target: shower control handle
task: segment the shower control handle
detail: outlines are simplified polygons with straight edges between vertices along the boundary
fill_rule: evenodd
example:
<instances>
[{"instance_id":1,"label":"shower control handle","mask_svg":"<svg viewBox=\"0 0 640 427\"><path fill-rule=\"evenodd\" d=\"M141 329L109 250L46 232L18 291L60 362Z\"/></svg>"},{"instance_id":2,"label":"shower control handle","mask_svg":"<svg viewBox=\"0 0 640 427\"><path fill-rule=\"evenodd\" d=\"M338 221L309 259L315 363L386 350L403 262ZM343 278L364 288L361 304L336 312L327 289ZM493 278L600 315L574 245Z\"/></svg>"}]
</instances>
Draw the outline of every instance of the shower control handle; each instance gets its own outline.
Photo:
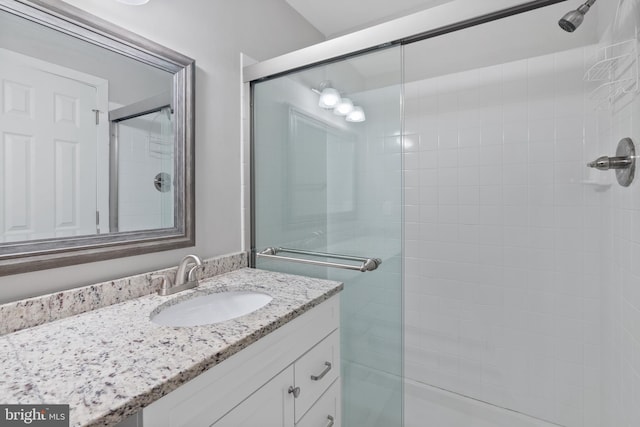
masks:
<instances>
[{"instance_id":1,"label":"shower control handle","mask_svg":"<svg viewBox=\"0 0 640 427\"><path fill-rule=\"evenodd\" d=\"M633 162L629 156L615 157L602 156L587 164L587 166L600 170L619 169L628 169Z\"/></svg>"},{"instance_id":2,"label":"shower control handle","mask_svg":"<svg viewBox=\"0 0 640 427\"><path fill-rule=\"evenodd\" d=\"M629 138L622 138L618 143L615 157L602 156L591 162L587 163L588 167L594 168L602 171L615 170L616 179L621 186L628 187L633 181L635 173L636 153L633 141Z\"/></svg>"}]
</instances>

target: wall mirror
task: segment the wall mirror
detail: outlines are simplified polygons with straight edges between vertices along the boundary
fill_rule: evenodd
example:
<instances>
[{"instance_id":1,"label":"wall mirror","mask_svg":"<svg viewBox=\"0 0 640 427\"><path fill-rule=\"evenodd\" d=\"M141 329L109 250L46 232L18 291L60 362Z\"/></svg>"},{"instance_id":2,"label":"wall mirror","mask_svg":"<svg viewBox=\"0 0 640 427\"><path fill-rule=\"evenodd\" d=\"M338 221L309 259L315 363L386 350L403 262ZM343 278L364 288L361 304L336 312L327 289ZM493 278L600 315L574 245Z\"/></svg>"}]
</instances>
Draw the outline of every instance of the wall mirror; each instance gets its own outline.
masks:
<instances>
[{"instance_id":1,"label":"wall mirror","mask_svg":"<svg viewBox=\"0 0 640 427\"><path fill-rule=\"evenodd\" d=\"M0 275L4 275L190 246L194 246L194 61L186 57L58 0L0 0Z\"/></svg>"}]
</instances>

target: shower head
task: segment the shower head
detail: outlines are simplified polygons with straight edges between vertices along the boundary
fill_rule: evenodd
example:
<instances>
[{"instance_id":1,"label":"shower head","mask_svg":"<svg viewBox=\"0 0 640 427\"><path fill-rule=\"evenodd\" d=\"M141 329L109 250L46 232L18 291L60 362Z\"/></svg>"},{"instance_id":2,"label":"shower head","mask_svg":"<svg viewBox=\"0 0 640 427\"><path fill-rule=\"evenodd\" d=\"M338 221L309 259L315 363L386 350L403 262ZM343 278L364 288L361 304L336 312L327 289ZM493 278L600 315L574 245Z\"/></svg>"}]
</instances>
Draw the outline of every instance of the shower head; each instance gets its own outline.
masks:
<instances>
[{"instance_id":1,"label":"shower head","mask_svg":"<svg viewBox=\"0 0 640 427\"><path fill-rule=\"evenodd\" d=\"M560 19L558 23L560 27L564 30L568 32L572 32L581 25L584 19L585 14L589 11L591 6L595 3L596 0L588 0L575 10L571 11L566 14Z\"/></svg>"}]
</instances>

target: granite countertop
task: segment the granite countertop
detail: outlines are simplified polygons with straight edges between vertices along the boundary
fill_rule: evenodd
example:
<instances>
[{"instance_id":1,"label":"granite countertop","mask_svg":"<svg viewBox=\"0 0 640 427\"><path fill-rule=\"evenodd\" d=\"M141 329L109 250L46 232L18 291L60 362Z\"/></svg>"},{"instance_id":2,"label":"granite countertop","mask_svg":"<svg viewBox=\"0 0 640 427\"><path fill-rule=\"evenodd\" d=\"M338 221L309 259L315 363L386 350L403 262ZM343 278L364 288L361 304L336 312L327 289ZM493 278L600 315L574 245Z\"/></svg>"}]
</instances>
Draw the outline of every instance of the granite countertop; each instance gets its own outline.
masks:
<instances>
[{"instance_id":1,"label":"granite countertop","mask_svg":"<svg viewBox=\"0 0 640 427\"><path fill-rule=\"evenodd\" d=\"M264 336L340 291L342 283L245 268L200 281L200 287L170 296L149 295L5 335L0 337L0 401L4 404L70 404L71 426L107 426L116 424ZM149 319L151 312L166 301L187 299L195 294L203 294L228 290L251 290L270 294L274 298L268 305L248 315L213 325L180 328L155 325Z\"/></svg>"}]
</instances>

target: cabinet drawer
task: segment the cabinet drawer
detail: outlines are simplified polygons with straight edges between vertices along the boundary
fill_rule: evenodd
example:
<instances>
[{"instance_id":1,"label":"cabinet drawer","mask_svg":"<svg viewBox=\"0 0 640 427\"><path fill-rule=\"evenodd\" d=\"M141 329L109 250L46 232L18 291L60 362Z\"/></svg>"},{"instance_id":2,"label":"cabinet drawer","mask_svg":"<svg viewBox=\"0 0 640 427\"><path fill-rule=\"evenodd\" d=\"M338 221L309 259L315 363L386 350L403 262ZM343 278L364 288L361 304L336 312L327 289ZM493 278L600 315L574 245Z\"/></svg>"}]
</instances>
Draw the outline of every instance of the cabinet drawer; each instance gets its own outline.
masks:
<instances>
[{"instance_id":1,"label":"cabinet drawer","mask_svg":"<svg viewBox=\"0 0 640 427\"><path fill-rule=\"evenodd\" d=\"M337 379L296 425L296 427L341 427L341 388L340 379Z\"/></svg>"},{"instance_id":2,"label":"cabinet drawer","mask_svg":"<svg viewBox=\"0 0 640 427\"><path fill-rule=\"evenodd\" d=\"M340 340L339 331L336 330L301 357L294 365L295 379L296 386L300 388L300 395L295 400L295 419L297 423L303 416L335 380L339 377L340 371L340 357L339 348Z\"/></svg>"}]
</instances>

